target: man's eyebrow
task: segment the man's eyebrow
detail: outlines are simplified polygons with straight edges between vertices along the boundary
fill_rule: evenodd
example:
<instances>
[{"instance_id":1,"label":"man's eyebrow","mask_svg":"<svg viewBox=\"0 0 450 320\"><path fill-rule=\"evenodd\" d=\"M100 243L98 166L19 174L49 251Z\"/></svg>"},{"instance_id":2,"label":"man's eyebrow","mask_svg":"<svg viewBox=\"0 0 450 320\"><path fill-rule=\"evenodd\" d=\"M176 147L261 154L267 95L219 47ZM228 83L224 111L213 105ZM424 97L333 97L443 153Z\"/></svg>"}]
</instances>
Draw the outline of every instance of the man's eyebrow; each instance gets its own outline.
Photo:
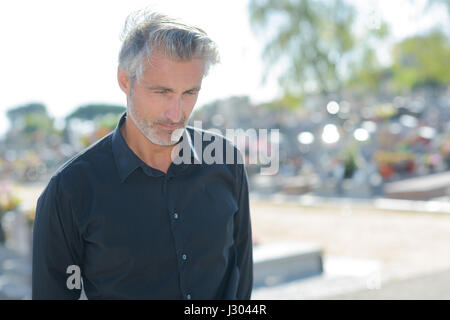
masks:
<instances>
[{"instance_id":1,"label":"man's eyebrow","mask_svg":"<svg viewBox=\"0 0 450 320\"><path fill-rule=\"evenodd\" d=\"M173 91L173 89L167 87L161 86L149 86L148 89L153 90L166 90Z\"/></svg>"},{"instance_id":2,"label":"man's eyebrow","mask_svg":"<svg viewBox=\"0 0 450 320\"><path fill-rule=\"evenodd\" d=\"M148 89L153 90L164 90L172 92L175 91L171 88L170 88L162 86L149 86ZM192 88L185 91L185 92L190 91L200 91L201 87L194 87Z\"/></svg>"},{"instance_id":3,"label":"man's eyebrow","mask_svg":"<svg viewBox=\"0 0 450 320\"><path fill-rule=\"evenodd\" d=\"M185 91L200 91L201 87L195 87L193 88L192 88L188 90Z\"/></svg>"}]
</instances>

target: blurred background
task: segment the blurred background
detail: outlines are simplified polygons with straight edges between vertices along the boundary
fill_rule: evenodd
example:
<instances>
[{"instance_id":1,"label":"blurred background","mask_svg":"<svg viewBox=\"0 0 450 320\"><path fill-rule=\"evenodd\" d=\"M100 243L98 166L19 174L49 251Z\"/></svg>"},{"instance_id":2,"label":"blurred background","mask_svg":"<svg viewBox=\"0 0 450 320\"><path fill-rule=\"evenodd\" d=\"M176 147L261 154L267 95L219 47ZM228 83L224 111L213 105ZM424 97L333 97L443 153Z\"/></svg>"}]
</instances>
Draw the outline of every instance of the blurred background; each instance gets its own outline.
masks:
<instances>
[{"instance_id":1,"label":"blurred background","mask_svg":"<svg viewBox=\"0 0 450 320\"><path fill-rule=\"evenodd\" d=\"M0 218L0 299L30 299L32 231L37 198L57 168L86 147L112 131L125 107L125 99L116 82L117 60L124 21L129 12L149 6L203 28L219 45L222 61L205 79L190 122L201 119L203 128L280 129L278 140L262 139L243 148L245 154L264 146L276 144L279 149L279 172L274 175L260 175L264 163L247 165L250 186L256 274L254 299L450 299L450 39L450 0L399 0L393 1L321 0L169 1L112 1L17 1L0 3L0 29L3 45L0 58Z\"/></svg>"}]
</instances>

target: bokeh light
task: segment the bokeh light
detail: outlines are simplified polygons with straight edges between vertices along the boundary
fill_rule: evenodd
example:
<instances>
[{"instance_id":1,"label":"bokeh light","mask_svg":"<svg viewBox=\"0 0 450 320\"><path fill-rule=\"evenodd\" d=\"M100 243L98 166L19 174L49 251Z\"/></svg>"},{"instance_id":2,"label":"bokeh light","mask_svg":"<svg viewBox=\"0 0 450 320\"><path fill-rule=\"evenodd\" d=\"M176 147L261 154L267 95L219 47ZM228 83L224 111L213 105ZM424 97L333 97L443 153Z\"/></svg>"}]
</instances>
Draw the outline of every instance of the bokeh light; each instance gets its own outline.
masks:
<instances>
[{"instance_id":1,"label":"bokeh light","mask_svg":"<svg viewBox=\"0 0 450 320\"><path fill-rule=\"evenodd\" d=\"M340 108L339 104L335 101L331 101L327 104L326 108L328 112L328 113L333 114L337 114L339 112Z\"/></svg>"},{"instance_id":2,"label":"bokeh light","mask_svg":"<svg viewBox=\"0 0 450 320\"><path fill-rule=\"evenodd\" d=\"M326 124L323 130L322 137L323 142L327 143L328 144L332 144L338 142L340 138L340 135L336 126L337 125L331 124Z\"/></svg>"},{"instance_id":3,"label":"bokeh light","mask_svg":"<svg viewBox=\"0 0 450 320\"><path fill-rule=\"evenodd\" d=\"M310 132L304 131L306 132L302 132L297 136L298 140L301 144L305 144L307 145L313 143L315 139L313 134Z\"/></svg>"}]
</instances>

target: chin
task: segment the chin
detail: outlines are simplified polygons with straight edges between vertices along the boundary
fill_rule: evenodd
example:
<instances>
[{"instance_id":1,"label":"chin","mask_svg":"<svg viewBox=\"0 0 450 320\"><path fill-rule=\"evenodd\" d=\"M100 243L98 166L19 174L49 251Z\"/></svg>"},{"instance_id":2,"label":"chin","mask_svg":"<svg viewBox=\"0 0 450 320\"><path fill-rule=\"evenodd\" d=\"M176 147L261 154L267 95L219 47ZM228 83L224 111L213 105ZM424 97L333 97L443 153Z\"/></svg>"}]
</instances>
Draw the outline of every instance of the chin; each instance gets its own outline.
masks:
<instances>
[{"instance_id":1,"label":"chin","mask_svg":"<svg viewBox=\"0 0 450 320\"><path fill-rule=\"evenodd\" d=\"M171 135L166 133L164 134L149 134L145 136L154 144L162 146L168 146L173 145L178 141L172 141L171 139Z\"/></svg>"}]
</instances>

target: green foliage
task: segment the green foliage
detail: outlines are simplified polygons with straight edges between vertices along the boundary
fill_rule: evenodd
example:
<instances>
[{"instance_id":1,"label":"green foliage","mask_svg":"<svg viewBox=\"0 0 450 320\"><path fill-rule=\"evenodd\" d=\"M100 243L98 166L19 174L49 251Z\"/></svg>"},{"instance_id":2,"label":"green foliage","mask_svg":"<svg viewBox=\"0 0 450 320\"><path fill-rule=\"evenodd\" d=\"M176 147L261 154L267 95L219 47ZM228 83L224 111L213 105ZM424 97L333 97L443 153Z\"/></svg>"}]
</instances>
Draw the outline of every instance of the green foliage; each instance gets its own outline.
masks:
<instances>
[{"instance_id":1,"label":"green foliage","mask_svg":"<svg viewBox=\"0 0 450 320\"><path fill-rule=\"evenodd\" d=\"M108 114L107 114L98 118L98 122L97 126L100 128L107 129L108 131L112 131L116 126L119 120L120 115L116 113L110 113Z\"/></svg>"},{"instance_id":2,"label":"green foliage","mask_svg":"<svg viewBox=\"0 0 450 320\"><path fill-rule=\"evenodd\" d=\"M285 90L291 94L301 94L312 91L320 91L325 93L340 90L346 76L342 71L345 61L350 61L350 55L358 46L358 40L353 30L356 14L354 7L343 0L335 0L331 1L319 0L251 0L249 6L250 20L255 30L263 30L267 32L276 31L266 44L263 54L267 62L266 75L276 64L284 64L286 67L279 79L280 83ZM370 33L370 36L383 37L387 34L387 27L383 24L381 28Z\"/></svg>"},{"instance_id":3,"label":"green foliage","mask_svg":"<svg viewBox=\"0 0 450 320\"><path fill-rule=\"evenodd\" d=\"M15 209L20 205L21 201L21 199L15 195L9 193L5 193L0 196L0 218L1 218L3 214L7 212Z\"/></svg>"},{"instance_id":4,"label":"green foliage","mask_svg":"<svg viewBox=\"0 0 450 320\"><path fill-rule=\"evenodd\" d=\"M348 85L353 88L357 87L358 88L372 90L379 90L382 78L385 73L377 58L375 49L366 48L363 53L359 65L355 65L352 71L352 75L349 80Z\"/></svg>"},{"instance_id":5,"label":"green foliage","mask_svg":"<svg viewBox=\"0 0 450 320\"><path fill-rule=\"evenodd\" d=\"M47 112L45 104L32 102L33 103L28 103L20 106L14 107L9 109L6 114L12 125L15 125L17 120L21 119L27 115L32 114L47 115Z\"/></svg>"},{"instance_id":6,"label":"green foliage","mask_svg":"<svg viewBox=\"0 0 450 320\"><path fill-rule=\"evenodd\" d=\"M41 132L45 133L49 133L53 131L53 119L48 116L45 114L37 114L29 113L31 114L26 114L24 118L25 119L24 132L27 133Z\"/></svg>"},{"instance_id":7,"label":"green foliage","mask_svg":"<svg viewBox=\"0 0 450 320\"><path fill-rule=\"evenodd\" d=\"M30 103L12 108L7 111L7 115L11 124L11 128L17 132L18 136L22 135L23 140L31 142L33 140L32 135L36 133L46 134L53 133L54 129L53 125L54 119L48 115L45 105L40 103ZM13 139L20 139L16 137Z\"/></svg>"},{"instance_id":8,"label":"green foliage","mask_svg":"<svg viewBox=\"0 0 450 320\"><path fill-rule=\"evenodd\" d=\"M66 120L78 119L83 120L94 120L95 118L109 114L117 114L115 115L121 114L126 111L126 107L117 105L103 104L90 104L84 105L79 107L73 112L66 117Z\"/></svg>"},{"instance_id":9,"label":"green foliage","mask_svg":"<svg viewBox=\"0 0 450 320\"><path fill-rule=\"evenodd\" d=\"M393 50L394 62L391 69L393 72L393 83L396 88L402 90L406 90L420 86L436 86L447 85L450 81L450 44L448 39L439 31L433 31L432 33L422 36L417 36L406 39L395 45Z\"/></svg>"},{"instance_id":10,"label":"green foliage","mask_svg":"<svg viewBox=\"0 0 450 320\"><path fill-rule=\"evenodd\" d=\"M298 109L301 105L304 97L300 94L297 94L289 92L285 92L281 98L275 100L268 104L269 109L270 108L284 108L290 110Z\"/></svg>"},{"instance_id":11,"label":"green foliage","mask_svg":"<svg viewBox=\"0 0 450 320\"><path fill-rule=\"evenodd\" d=\"M279 76L279 82L286 95L281 99L284 105L293 105L298 104L290 98L312 92L338 92L347 86L373 92L381 92L385 90L406 91L422 86L444 86L450 84L450 74L449 65L450 52L448 35L438 23L436 27L443 31L435 31L429 34L415 36L394 45L392 57L393 62L391 66L382 65L378 60L377 51L382 42L389 34L389 26L382 20L378 27L369 27L360 34L355 31L356 9L349 1L339 0L249 0L250 22L256 31L263 31L263 39L267 42L262 55L266 60L266 68L264 78L279 65L283 68ZM425 9L439 6L446 9L450 15L450 0L429 0Z\"/></svg>"},{"instance_id":12,"label":"green foliage","mask_svg":"<svg viewBox=\"0 0 450 320\"><path fill-rule=\"evenodd\" d=\"M359 89L363 91L381 91L384 83L384 79L389 78L390 72L380 62L377 55L377 45L389 35L389 28L386 23L382 22L378 28L370 30L372 35L376 40L376 44L368 45L368 42L363 38L357 40L358 47L354 53L356 57L349 68L349 74L345 84L353 89Z\"/></svg>"}]
</instances>

